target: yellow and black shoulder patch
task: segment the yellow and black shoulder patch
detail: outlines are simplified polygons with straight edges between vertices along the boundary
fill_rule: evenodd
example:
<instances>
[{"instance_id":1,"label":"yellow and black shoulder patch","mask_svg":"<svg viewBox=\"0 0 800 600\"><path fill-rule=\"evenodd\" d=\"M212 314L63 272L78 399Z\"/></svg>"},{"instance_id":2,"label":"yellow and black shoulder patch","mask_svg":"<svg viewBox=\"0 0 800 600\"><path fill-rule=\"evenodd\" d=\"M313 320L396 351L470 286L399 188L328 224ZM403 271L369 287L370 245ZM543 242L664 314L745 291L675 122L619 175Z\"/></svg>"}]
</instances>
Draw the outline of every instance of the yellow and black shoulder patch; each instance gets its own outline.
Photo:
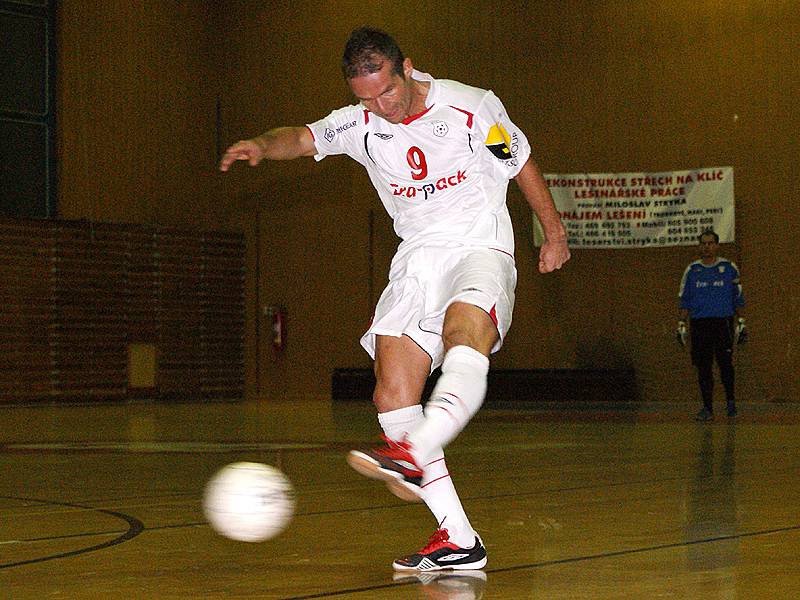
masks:
<instances>
[{"instance_id":1,"label":"yellow and black shoulder patch","mask_svg":"<svg viewBox=\"0 0 800 600\"><path fill-rule=\"evenodd\" d=\"M508 133L501 123L495 123L490 129L485 142L486 147L490 150L495 157L502 160L507 160L513 157L510 150L511 141Z\"/></svg>"}]
</instances>

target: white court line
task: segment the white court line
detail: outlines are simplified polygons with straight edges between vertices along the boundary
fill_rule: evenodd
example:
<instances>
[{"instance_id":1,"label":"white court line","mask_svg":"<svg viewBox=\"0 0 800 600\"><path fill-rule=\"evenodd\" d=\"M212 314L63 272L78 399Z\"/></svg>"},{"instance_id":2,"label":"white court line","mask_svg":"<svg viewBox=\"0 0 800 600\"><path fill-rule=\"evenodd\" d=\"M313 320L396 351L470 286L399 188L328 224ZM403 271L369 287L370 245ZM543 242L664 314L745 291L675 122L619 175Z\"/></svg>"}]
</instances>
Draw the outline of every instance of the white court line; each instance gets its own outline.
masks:
<instances>
[{"instance_id":1,"label":"white court line","mask_svg":"<svg viewBox=\"0 0 800 600\"><path fill-rule=\"evenodd\" d=\"M184 453L188 452L197 453L221 453L233 451L286 450L313 449L326 448L325 444L315 443L290 442L284 443L260 442L135 442L69 442L4 444L3 448L7 450L41 451L117 451L147 453Z\"/></svg>"}]
</instances>

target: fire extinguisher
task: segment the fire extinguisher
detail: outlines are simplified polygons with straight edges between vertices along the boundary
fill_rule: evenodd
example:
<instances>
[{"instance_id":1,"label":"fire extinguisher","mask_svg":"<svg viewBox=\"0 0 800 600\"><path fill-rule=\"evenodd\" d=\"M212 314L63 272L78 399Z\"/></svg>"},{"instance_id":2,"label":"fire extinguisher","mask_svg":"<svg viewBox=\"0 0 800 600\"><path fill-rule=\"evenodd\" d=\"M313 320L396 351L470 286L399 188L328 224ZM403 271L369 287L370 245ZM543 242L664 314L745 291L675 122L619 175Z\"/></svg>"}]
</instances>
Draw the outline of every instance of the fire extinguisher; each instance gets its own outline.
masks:
<instances>
[{"instance_id":1,"label":"fire extinguisher","mask_svg":"<svg viewBox=\"0 0 800 600\"><path fill-rule=\"evenodd\" d=\"M287 312L285 307L276 305L267 307L266 311L270 317L272 330L272 345L275 351L282 351L286 348L287 322Z\"/></svg>"}]
</instances>

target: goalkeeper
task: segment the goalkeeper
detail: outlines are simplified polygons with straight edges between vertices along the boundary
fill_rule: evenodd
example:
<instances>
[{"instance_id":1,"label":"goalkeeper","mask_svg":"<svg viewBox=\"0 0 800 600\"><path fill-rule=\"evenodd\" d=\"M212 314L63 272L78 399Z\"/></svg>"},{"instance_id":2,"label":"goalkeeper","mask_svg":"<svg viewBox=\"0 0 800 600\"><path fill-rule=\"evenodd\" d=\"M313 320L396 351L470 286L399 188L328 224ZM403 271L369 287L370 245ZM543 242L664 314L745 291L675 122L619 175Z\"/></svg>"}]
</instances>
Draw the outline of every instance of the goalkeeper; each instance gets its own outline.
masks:
<instances>
[{"instance_id":1,"label":"goalkeeper","mask_svg":"<svg viewBox=\"0 0 800 600\"><path fill-rule=\"evenodd\" d=\"M716 358L725 391L728 417L733 417L737 414L734 393L733 345L746 342L747 332L741 311L744 301L738 268L734 263L718 256L719 236L712 230L707 230L699 236L701 258L694 261L685 269L680 286L680 319L678 325L678 340L684 346L686 342L687 319L692 361L698 372L698 379L703 405L696 418L699 422L713 420L713 362Z\"/></svg>"}]
</instances>

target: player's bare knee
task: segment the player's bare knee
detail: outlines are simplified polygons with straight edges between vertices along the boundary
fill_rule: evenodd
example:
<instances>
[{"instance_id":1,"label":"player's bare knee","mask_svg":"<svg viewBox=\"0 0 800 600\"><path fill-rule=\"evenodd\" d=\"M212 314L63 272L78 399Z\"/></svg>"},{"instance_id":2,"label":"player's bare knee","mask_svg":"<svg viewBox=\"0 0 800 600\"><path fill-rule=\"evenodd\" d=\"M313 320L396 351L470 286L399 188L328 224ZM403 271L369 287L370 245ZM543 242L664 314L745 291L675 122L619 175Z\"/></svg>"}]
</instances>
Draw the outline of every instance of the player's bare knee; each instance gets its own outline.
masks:
<instances>
[{"instance_id":1,"label":"player's bare knee","mask_svg":"<svg viewBox=\"0 0 800 600\"><path fill-rule=\"evenodd\" d=\"M489 315L479 307L463 303L454 303L448 308L442 333L443 344L446 350L456 346L468 346L486 355L490 353L499 336L496 326Z\"/></svg>"},{"instance_id":2,"label":"player's bare knee","mask_svg":"<svg viewBox=\"0 0 800 600\"><path fill-rule=\"evenodd\" d=\"M379 378L377 383L373 392L373 401L378 413L383 413L413 405L419 402L419 398L414 396L407 386L401 382L390 378L388 379Z\"/></svg>"},{"instance_id":3,"label":"player's bare knee","mask_svg":"<svg viewBox=\"0 0 800 600\"><path fill-rule=\"evenodd\" d=\"M443 343L446 349L461 345L469 346L474 348L477 342L474 335L472 335L468 329L458 326L451 326L445 325L442 334Z\"/></svg>"}]
</instances>

